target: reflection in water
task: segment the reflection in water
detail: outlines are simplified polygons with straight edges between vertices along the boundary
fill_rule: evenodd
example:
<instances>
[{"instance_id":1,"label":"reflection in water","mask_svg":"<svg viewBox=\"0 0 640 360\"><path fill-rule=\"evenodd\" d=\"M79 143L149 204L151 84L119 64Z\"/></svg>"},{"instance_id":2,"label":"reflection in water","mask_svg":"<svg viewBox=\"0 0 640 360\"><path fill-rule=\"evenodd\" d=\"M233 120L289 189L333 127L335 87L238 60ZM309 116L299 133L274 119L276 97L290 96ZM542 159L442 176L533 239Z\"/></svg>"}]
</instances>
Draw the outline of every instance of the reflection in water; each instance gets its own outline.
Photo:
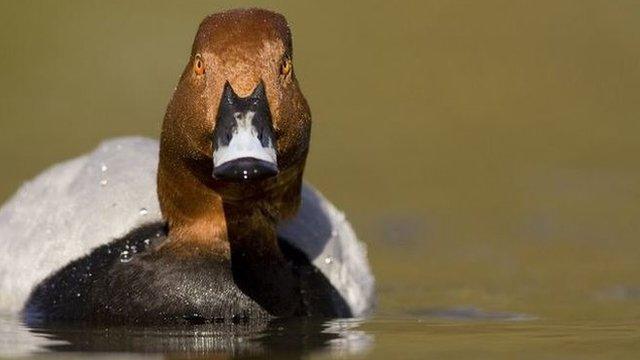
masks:
<instances>
[{"instance_id":1,"label":"reflection in water","mask_svg":"<svg viewBox=\"0 0 640 360\"><path fill-rule=\"evenodd\" d=\"M268 323L235 325L223 324L190 325L166 327L115 327L63 326L29 329L21 325L17 319L0 319L0 338L16 350L10 354L1 354L16 356L47 352L84 353L108 352L125 353L153 353L178 354L182 357L196 357L216 355L249 356L264 355L282 357L298 357L310 353L347 354L351 355L365 353L373 342L373 337L357 329L362 322L355 320L336 320L326 321L306 319L275 320ZM4 350L10 346L1 346Z\"/></svg>"},{"instance_id":2,"label":"reflection in water","mask_svg":"<svg viewBox=\"0 0 640 360\"><path fill-rule=\"evenodd\" d=\"M17 319L10 317L4 317L0 316L0 358L23 356L40 351L46 346L54 344L62 344L62 342L48 339L44 336L36 336L32 333Z\"/></svg>"}]
</instances>

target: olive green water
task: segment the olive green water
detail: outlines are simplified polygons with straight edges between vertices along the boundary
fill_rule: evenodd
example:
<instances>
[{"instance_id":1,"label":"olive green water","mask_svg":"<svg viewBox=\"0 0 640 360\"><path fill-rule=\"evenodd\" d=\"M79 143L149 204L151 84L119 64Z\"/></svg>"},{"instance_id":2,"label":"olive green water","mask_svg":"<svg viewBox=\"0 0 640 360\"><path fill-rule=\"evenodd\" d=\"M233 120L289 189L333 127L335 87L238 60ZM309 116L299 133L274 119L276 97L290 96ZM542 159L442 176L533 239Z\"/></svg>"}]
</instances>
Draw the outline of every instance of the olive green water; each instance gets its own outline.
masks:
<instances>
[{"instance_id":1,"label":"olive green water","mask_svg":"<svg viewBox=\"0 0 640 360\"><path fill-rule=\"evenodd\" d=\"M348 214L362 240L366 242L378 286L379 307L373 319L322 324L277 324L249 334L211 329L71 329L27 330L12 318L0 318L0 358L23 353L35 357L66 357L56 351L72 351L80 358L95 350L109 357L171 351L175 356L216 354L216 359L242 355L398 358L638 358L640 345L640 3L636 1L521 1L312 2L18 1L0 1L0 199L5 200L23 182L49 165L91 150L103 138L135 134L157 137L164 109L186 59L197 24L209 12L250 3L281 11L288 17L294 34L294 68L313 110L314 130L307 177Z\"/></svg>"}]
</instances>

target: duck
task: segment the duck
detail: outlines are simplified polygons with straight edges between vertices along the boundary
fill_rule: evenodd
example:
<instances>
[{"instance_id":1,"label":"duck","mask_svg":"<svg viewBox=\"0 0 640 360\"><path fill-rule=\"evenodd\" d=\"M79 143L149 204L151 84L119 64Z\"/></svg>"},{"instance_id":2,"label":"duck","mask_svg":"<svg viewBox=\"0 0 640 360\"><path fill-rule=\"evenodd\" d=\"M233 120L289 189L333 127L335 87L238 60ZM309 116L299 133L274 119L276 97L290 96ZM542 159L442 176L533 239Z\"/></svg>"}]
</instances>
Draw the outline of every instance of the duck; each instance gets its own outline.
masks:
<instances>
[{"instance_id":1,"label":"duck","mask_svg":"<svg viewBox=\"0 0 640 360\"><path fill-rule=\"evenodd\" d=\"M281 318L306 317L335 318L368 316L375 306L375 282L368 263L366 249L343 214L317 190L302 180L311 136L311 111L294 73L291 30L283 14L256 8L228 10L208 16L199 25L188 61L169 102L158 141L137 136L107 140L90 153L56 165L24 184L0 210L0 312L19 314L28 325L77 322L96 324L242 323Z\"/></svg>"}]
</instances>

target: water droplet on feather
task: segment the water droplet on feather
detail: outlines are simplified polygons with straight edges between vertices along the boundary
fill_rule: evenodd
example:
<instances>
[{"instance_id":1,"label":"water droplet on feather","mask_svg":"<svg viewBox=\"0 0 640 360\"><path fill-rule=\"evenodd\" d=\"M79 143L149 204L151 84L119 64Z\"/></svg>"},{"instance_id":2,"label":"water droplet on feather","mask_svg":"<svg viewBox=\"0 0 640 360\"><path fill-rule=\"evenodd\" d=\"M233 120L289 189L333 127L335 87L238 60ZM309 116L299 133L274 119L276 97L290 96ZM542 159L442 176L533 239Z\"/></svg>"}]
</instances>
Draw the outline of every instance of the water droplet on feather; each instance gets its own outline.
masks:
<instances>
[{"instance_id":1,"label":"water droplet on feather","mask_svg":"<svg viewBox=\"0 0 640 360\"><path fill-rule=\"evenodd\" d=\"M120 257L120 262L125 263L131 261L132 257L131 253L129 251L125 250L121 252Z\"/></svg>"}]
</instances>

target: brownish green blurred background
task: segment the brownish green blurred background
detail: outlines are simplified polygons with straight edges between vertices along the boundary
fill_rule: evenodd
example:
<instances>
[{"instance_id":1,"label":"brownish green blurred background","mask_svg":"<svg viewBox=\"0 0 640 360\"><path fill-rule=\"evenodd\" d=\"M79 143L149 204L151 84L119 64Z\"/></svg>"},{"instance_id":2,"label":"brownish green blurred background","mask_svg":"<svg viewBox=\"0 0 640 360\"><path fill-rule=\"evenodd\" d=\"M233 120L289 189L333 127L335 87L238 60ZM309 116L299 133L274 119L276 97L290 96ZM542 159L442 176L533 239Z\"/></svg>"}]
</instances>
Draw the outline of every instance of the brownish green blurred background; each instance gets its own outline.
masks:
<instances>
[{"instance_id":1,"label":"brownish green blurred background","mask_svg":"<svg viewBox=\"0 0 640 360\"><path fill-rule=\"evenodd\" d=\"M5 200L23 182L50 165L93 149L104 138L135 134L157 137L165 107L185 63L197 25L206 14L230 7L254 5L278 10L288 17L294 36L294 67L313 112L314 130L307 178L344 210L367 245L379 288L379 316L419 316L431 309L470 306L486 311L513 312L556 321L639 322L640 311L640 2L636 1L294 1L235 2L227 1L3 1L0 5L0 199ZM377 336L378 347L393 346L393 337Z\"/></svg>"}]
</instances>

